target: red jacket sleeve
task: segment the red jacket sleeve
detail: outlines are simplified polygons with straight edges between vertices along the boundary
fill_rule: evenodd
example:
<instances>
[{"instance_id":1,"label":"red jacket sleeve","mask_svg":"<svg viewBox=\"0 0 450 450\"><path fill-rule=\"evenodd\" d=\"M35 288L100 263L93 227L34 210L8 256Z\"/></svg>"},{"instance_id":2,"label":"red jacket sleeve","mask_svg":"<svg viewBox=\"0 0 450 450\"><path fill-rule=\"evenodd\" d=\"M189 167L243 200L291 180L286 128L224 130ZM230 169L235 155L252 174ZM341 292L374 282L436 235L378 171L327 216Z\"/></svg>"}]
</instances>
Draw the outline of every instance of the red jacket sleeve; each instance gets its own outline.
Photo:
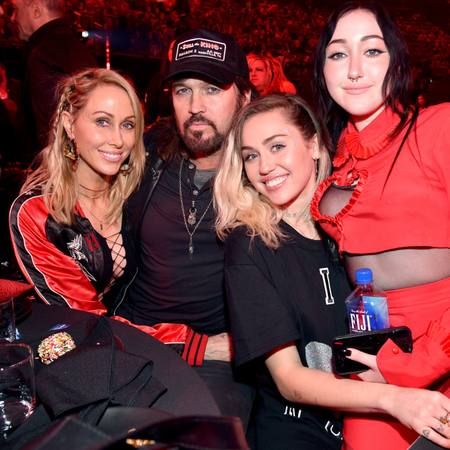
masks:
<instances>
[{"instance_id":1,"label":"red jacket sleeve","mask_svg":"<svg viewBox=\"0 0 450 450\"><path fill-rule=\"evenodd\" d=\"M414 349L412 353L404 353L389 339L378 353L377 358L377 363L381 372L388 383L400 386L407 387L425 388L441 376L450 371L450 359L442 350L442 349L427 336L424 336L414 343Z\"/></svg>"},{"instance_id":2,"label":"red jacket sleeve","mask_svg":"<svg viewBox=\"0 0 450 450\"><path fill-rule=\"evenodd\" d=\"M126 319L119 316L114 316L111 318L135 327L154 337L162 342L166 344L184 344L184 350L182 356L190 365L202 365L205 351L208 340L208 336L197 333L187 326L183 324L167 323L156 324L155 326L136 325Z\"/></svg>"},{"instance_id":3,"label":"red jacket sleeve","mask_svg":"<svg viewBox=\"0 0 450 450\"><path fill-rule=\"evenodd\" d=\"M45 303L61 305L102 315L106 313L106 308L98 299L98 295L95 289L87 277L76 263L73 258L63 253L47 239L45 232L45 225L48 215L48 211L41 197L34 197L21 204L19 209L14 209L14 203L11 210L10 219L11 235L16 257L22 271L29 282L35 285L36 292Z\"/></svg>"},{"instance_id":4,"label":"red jacket sleeve","mask_svg":"<svg viewBox=\"0 0 450 450\"><path fill-rule=\"evenodd\" d=\"M450 310L447 310L439 321L432 321L429 325L426 333L415 341L412 353L403 353L396 344L389 339L384 345L377 354L377 363L381 372L388 383L406 387L410 387L423 388L428 386L434 381L450 371Z\"/></svg>"}]
</instances>

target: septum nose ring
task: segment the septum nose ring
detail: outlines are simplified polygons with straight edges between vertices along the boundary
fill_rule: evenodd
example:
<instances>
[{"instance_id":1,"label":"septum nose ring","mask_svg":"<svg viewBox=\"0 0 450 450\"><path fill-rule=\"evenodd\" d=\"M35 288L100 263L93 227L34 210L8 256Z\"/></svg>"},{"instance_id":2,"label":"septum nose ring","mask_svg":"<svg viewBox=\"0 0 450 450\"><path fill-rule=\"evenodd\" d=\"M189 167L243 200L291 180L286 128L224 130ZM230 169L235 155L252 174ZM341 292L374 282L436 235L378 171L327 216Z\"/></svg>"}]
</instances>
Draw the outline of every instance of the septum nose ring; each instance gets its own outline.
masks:
<instances>
[{"instance_id":1,"label":"septum nose ring","mask_svg":"<svg viewBox=\"0 0 450 450\"><path fill-rule=\"evenodd\" d=\"M358 82L358 79L359 77L354 78L350 77L349 78L353 84L353 82Z\"/></svg>"}]
</instances>

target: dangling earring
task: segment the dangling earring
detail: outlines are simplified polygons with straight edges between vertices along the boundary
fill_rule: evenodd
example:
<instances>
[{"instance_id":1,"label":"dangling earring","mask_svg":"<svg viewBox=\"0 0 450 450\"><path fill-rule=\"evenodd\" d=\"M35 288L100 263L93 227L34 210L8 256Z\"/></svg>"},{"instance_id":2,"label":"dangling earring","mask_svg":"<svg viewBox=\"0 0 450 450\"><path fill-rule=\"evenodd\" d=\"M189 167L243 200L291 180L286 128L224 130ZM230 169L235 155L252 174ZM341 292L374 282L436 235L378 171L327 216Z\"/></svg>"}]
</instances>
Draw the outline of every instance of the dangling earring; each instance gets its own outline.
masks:
<instances>
[{"instance_id":1,"label":"dangling earring","mask_svg":"<svg viewBox=\"0 0 450 450\"><path fill-rule=\"evenodd\" d=\"M315 166L316 176L316 180L318 177L318 159L315 159Z\"/></svg>"},{"instance_id":2,"label":"dangling earring","mask_svg":"<svg viewBox=\"0 0 450 450\"><path fill-rule=\"evenodd\" d=\"M119 170L119 173L123 175L124 176L126 176L131 173L134 169L134 165L132 164L124 163Z\"/></svg>"},{"instance_id":3,"label":"dangling earring","mask_svg":"<svg viewBox=\"0 0 450 450\"><path fill-rule=\"evenodd\" d=\"M72 171L76 171L78 166L79 160L79 150L75 139L73 139L67 143L64 149L64 155L67 159L69 165L72 170Z\"/></svg>"}]
</instances>

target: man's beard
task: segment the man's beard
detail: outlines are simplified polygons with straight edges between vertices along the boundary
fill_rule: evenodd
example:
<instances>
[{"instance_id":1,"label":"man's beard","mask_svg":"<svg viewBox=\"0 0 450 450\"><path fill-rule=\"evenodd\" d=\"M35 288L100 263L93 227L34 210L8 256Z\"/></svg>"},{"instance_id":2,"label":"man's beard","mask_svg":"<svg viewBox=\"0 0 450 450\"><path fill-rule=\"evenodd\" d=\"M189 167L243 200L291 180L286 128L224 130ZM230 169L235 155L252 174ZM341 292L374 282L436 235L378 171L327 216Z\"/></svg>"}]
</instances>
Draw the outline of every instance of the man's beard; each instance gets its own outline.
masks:
<instances>
[{"instance_id":1,"label":"man's beard","mask_svg":"<svg viewBox=\"0 0 450 450\"><path fill-rule=\"evenodd\" d=\"M211 121L200 115L196 115L191 117L183 124L184 132L183 134L179 133L185 145L190 152L195 153L201 153L205 155L209 155L214 153L219 150L227 133L223 134L218 131L216 125ZM190 131L189 126L196 123L203 123L209 125L213 131L213 136L206 138L204 136L205 131Z\"/></svg>"},{"instance_id":2,"label":"man's beard","mask_svg":"<svg viewBox=\"0 0 450 450\"><path fill-rule=\"evenodd\" d=\"M224 140L229 132L229 127L225 133L220 133L214 123L201 115L195 115L191 117L183 124L184 134L182 134L177 120L175 118L175 122L178 133L190 153L203 153L205 156L213 154L220 149ZM213 131L213 135L208 138L203 138L204 131L190 131L189 126L196 123L203 123L209 125ZM236 107L231 120L230 121L230 126L238 112L242 108L245 97L238 96Z\"/></svg>"}]
</instances>

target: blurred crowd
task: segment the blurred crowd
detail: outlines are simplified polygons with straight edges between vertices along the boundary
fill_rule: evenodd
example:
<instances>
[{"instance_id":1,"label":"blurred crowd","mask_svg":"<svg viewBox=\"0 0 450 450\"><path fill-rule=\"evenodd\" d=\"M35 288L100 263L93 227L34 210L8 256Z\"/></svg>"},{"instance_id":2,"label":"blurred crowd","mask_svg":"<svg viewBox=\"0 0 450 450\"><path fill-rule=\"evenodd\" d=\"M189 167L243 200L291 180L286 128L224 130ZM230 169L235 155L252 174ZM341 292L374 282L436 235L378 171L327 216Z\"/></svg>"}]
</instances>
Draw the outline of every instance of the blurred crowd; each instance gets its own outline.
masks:
<instances>
[{"instance_id":1,"label":"blurred crowd","mask_svg":"<svg viewBox=\"0 0 450 450\"><path fill-rule=\"evenodd\" d=\"M103 52L108 36L111 52L160 57L174 38L187 30L202 27L234 34L247 54L252 53L275 57L279 60L286 76L296 87L306 75L311 66L312 53L327 16L333 8L329 6L320 6L313 0L306 0L287 3L276 0L257 2L253 0L245 1L218 0L214 2L194 0L169 0L162 2L137 0L67 0L67 17L72 20L74 28L93 52ZM411 10L397 8L390 11L407 38L415 65L415 89L426 92L432 82L448 73L450 66L450 36L427 20L425 16ZM0 17L0 42L17 42L17 33L11 19L12 3L6 0L3 4L4 15Z\"/></svg>"}]
</instances>

